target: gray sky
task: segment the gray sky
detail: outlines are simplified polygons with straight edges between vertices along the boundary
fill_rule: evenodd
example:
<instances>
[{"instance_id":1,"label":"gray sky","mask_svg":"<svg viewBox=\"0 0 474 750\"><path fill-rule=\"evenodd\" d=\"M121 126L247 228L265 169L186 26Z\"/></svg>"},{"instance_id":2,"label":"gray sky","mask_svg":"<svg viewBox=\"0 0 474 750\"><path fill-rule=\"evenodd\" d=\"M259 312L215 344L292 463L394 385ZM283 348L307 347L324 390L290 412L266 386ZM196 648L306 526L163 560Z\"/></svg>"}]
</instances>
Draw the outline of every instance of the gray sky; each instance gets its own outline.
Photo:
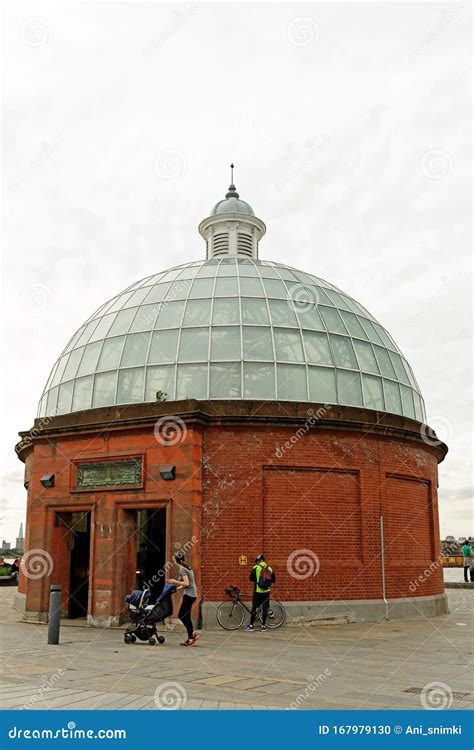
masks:
<instances>
[{"instance_id":1,"label":"gray sky","mask_svg":"<svg viewBox=\"0 0 474 750\"><path fill-rule=\"evenodd\" d=\"M12 452L18 430L30 428L51 366L71 335L98 306L134 281L174 265L204 257L204 245L196 227L227 190L230 160L236 163L236 187L269 229L260 246L260 257L286 263L327 279L361 302L390 331L412 365L425 398L429 422L451 449L440 469L441 534L472 534L470 195L470 3L420 3L136 4L4 4L3 116L4 366L2 441L2 536L13 542L25 513L23 466Z\"/></svg>"}]
</instances>

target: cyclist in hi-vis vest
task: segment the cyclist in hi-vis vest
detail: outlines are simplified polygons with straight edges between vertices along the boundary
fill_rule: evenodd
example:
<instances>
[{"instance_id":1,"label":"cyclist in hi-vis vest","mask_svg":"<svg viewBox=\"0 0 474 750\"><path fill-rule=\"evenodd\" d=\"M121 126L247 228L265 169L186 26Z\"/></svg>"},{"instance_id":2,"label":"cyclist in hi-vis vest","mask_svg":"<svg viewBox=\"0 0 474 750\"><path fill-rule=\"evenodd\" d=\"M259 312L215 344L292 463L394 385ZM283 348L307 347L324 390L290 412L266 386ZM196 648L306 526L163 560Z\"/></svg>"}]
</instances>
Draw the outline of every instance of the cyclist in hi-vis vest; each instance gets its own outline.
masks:
<instances>
[{"instance_id":1,"label":"cyclist in hi-vis vest","mask_svg":"<svg viewBox=\"0 0 474 750\"><path fill-rule=\"evenodd\" d=\"M266 631L266 621L268 613L271 589L271 585L275 582L275 574L271 566L266 563L264 555L260 553L255 560L255 564L252 569L248 579L254 583L254 588L252 602L252 609L250 619L250 623L243 629L248 632L254 631L254 625L257 609L261 606L262 614L262 623L261 630Z\"/></svg>"}]
</instances>

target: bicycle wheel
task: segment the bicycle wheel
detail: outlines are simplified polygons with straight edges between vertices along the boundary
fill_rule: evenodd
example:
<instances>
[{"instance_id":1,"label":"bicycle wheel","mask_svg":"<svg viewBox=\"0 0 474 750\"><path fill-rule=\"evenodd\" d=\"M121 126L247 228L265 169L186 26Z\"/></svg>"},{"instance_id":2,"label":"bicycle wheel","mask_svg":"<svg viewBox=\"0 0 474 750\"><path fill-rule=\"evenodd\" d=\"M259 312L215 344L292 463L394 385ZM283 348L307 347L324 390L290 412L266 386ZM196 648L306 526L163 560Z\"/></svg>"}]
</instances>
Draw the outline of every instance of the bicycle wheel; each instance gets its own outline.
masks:
<instances>
[{"instance_id":1,"label":"bicycle wheel","mask_svg":"<svg viewBox=\"0 0 474 750\"><path fill-rule=\"evenodd\" d=\"M271 629L275 629L281 626L285 622L286 618L286 612L282 604L275 599L271 599L270 603L266 622L266 626Z\"/></svg>"},{"instance_id":2,"label":"bicycle wheel","mask_svg":"<svg viewBox=\"0 0 474 750\"><path fill-rule=\"evenodd\" d=\"M245 611L240 602L230 601L225 601L220 604L215 615L220 626L227 630L236 630L242 626L245 618Z\"/></svg>"}]
</instances>

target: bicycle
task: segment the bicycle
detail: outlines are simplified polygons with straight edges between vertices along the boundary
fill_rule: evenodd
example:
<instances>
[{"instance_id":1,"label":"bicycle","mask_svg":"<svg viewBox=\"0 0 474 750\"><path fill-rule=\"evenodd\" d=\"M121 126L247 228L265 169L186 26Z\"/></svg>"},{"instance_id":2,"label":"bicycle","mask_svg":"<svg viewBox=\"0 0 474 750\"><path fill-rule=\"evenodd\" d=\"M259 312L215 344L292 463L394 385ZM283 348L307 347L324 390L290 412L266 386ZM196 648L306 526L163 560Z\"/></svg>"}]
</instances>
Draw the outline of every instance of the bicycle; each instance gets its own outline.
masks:
<instances>
[{"instance_id":1,"label":"bicycle","mask_svg":"<svg viewBox=\"0 0 474 750\"><path fill-rule=\"evenodd\" d=\"M216 616L218 622L220 626L227 630L237 630L243 625L245 618L247 612L250 616L252 610L241 598L241 593L239 588L235 586L231 586L224 589L229 599L221 603L217 609ZM266 626L271 629L275 629L283 625L286 619L286 611L281 603L275 599L271 599L266 622ZM261 606L256 609L256 618L262 622L262 608Z\"/></svg>"}]
</instances>

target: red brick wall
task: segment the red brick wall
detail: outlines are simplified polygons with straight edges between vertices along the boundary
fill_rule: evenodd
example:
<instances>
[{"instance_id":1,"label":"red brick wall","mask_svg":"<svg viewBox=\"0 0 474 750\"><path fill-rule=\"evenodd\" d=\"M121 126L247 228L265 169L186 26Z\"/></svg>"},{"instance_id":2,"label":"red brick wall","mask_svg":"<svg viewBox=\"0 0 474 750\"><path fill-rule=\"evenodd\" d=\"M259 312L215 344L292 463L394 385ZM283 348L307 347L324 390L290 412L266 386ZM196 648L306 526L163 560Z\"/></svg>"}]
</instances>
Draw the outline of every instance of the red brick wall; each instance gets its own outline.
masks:
<instances>
[{"instance_id":1,"label":"red brick wall","mask_svg":"<svg viewBox=\"0 0 474 750\"><path fill-rule=\"evenodd\" d=\"M377 598L382 596L380 550L380 514L385 516L387 597L441 594L443 590L442 568L436 564L439 547L437 500L437 460L429 450L407 441L328 429L303 433L288 449L283 445L295 435L295 428L266 426L225 428L212 426L205 431L203 446L203 592L208 601L223 599L225 585L234 584L249 592L248 570L239 565L239 555L247 555L250 563L256 554L263 551L275 566L278 579L274 595L285 600L303 600ZM294 578L287 570L288 557L297 550L308 550L318 559L319 571L305 578ZM305 573L304 560L300 559L301 568L296 573ZM307 555L303 551L294 562Z\"/></svg>"}]
</instances>

